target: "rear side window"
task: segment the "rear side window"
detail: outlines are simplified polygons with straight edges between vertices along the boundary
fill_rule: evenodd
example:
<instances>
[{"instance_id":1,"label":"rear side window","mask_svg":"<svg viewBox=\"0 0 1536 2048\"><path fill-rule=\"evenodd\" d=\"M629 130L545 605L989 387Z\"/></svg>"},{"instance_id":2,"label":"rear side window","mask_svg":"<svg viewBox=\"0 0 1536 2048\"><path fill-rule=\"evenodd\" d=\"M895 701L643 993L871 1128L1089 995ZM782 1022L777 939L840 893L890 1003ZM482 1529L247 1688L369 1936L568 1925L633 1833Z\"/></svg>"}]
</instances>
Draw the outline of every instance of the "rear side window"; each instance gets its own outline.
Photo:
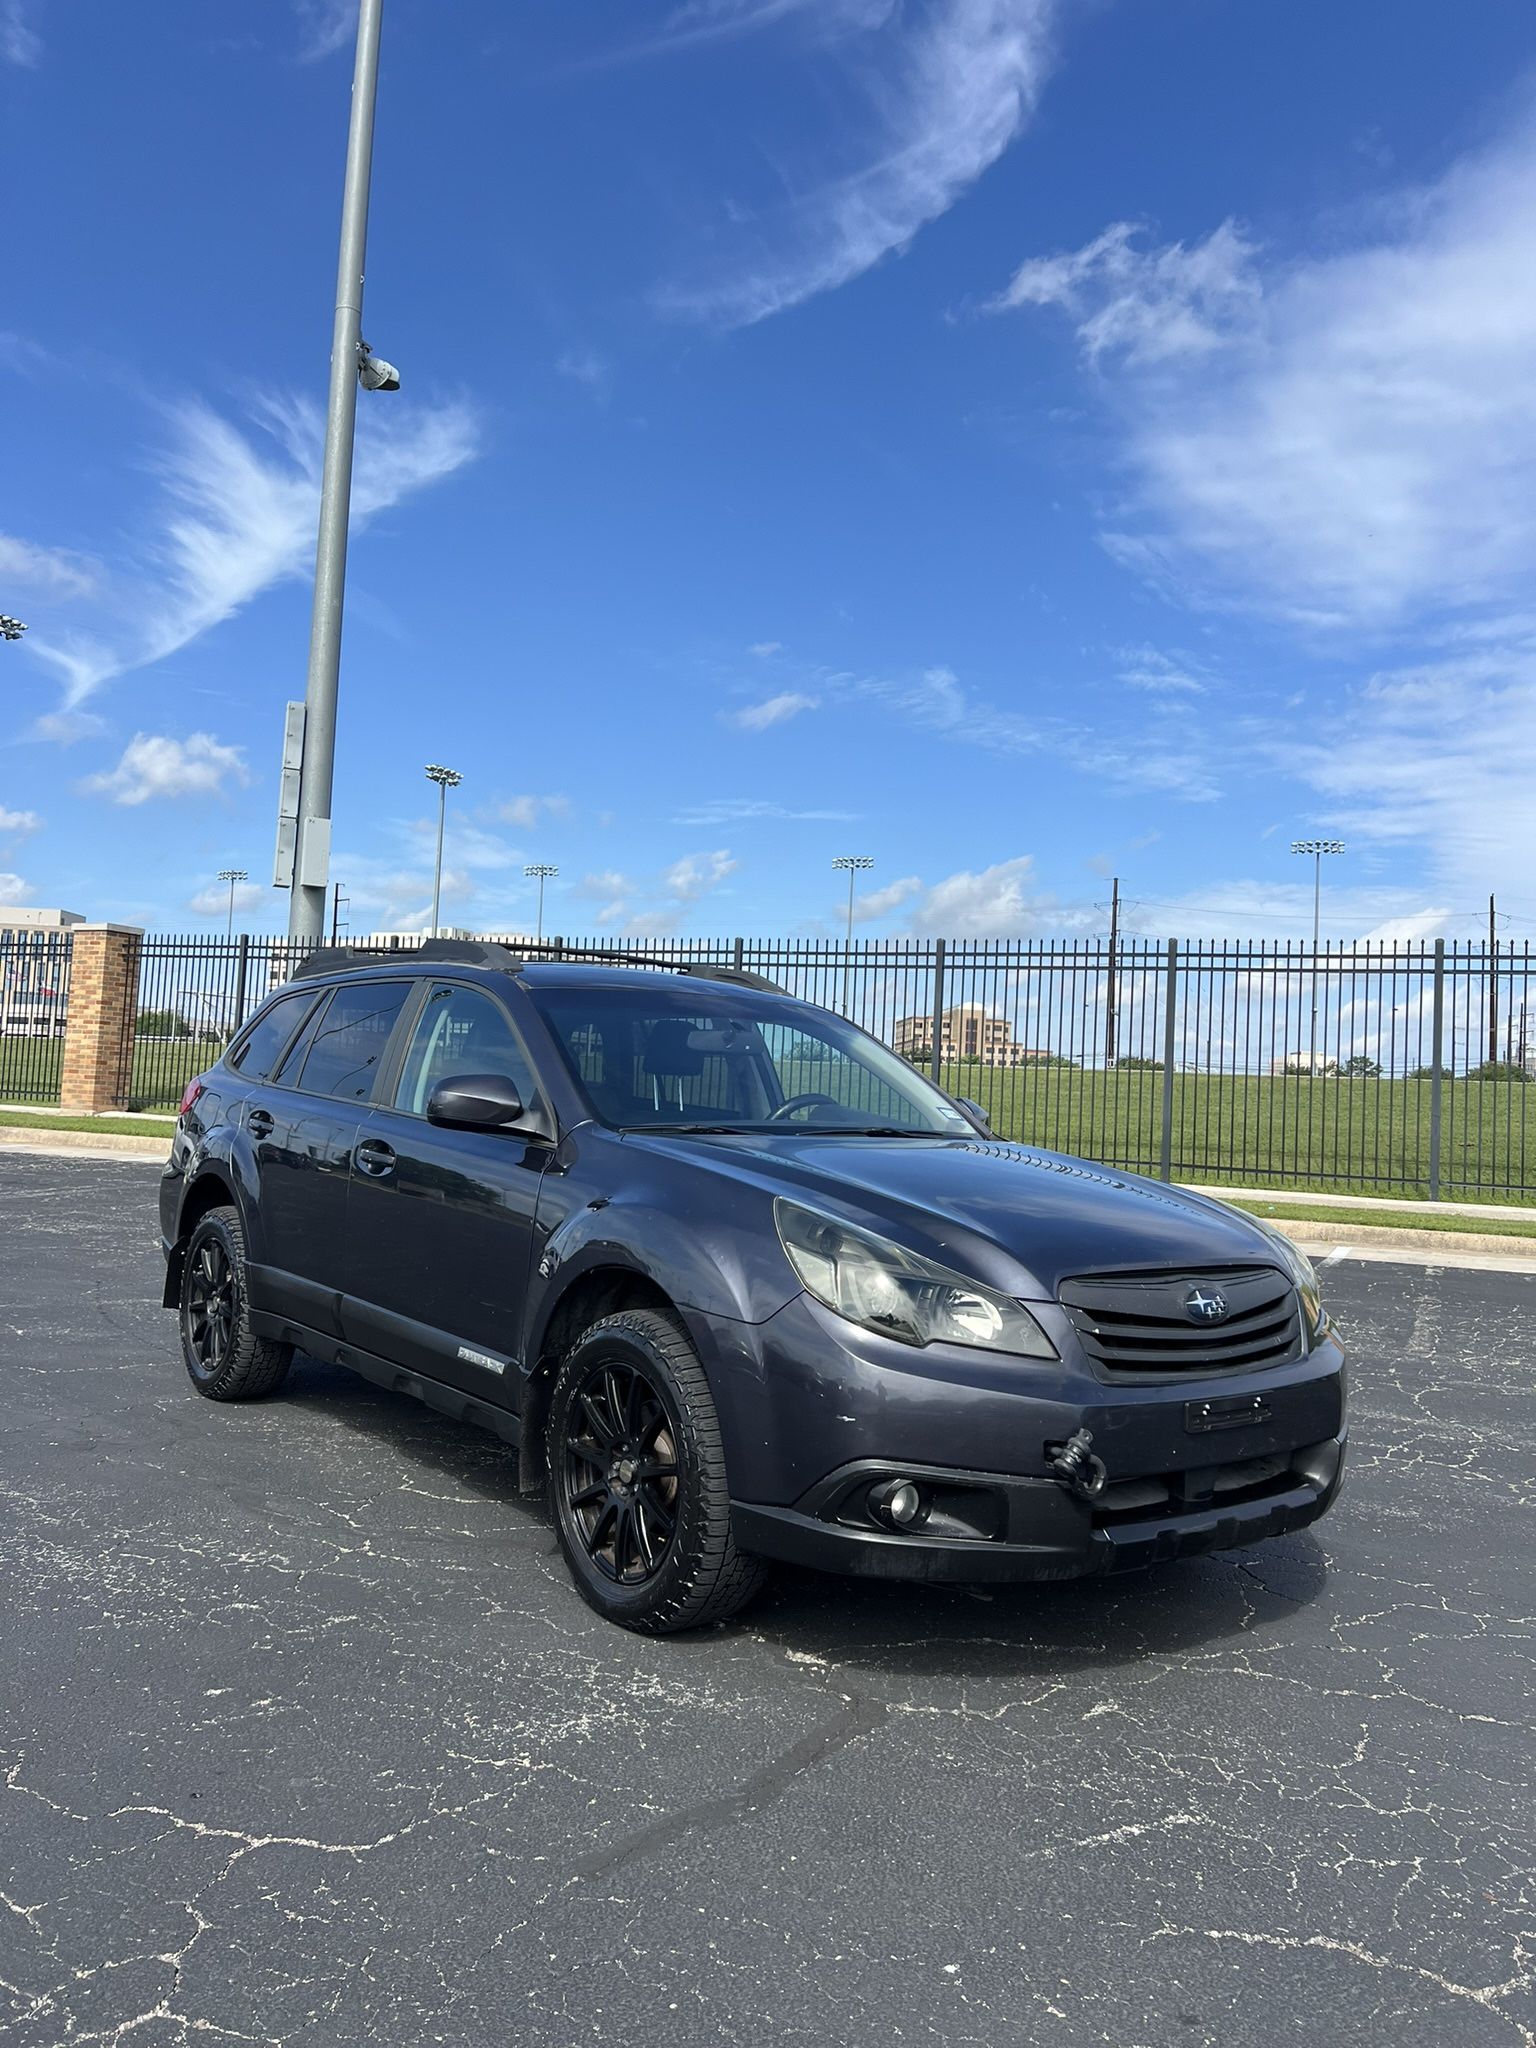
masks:
<instances>
[{"instance_id":1,"label":"rear side window","mask_svg":"<svg viewBox=\"0 0 1536 2048\"><path fill-rule=\"evenodd\" d=\"M305 1091L327 1095L348 1101L363 1101L371 1096L375 1075L387 1049L391 1032L413 984L408 981L390 981L338 987L309 1049L297 1085Z\"/></svg>"},{"instance_id":2,"label":"rear side window","mask_svg":"<svg viewBox=\"0 0 1536 2048\"><path fill-rule=\"evenodd\" d=\"M313 991L301 991L280 997L260 1016L240 1045L228 1056L227 1064L248 1080L259 1083L269 1080L287 1043L314 999Z\"/></svg>"}]
</instances>

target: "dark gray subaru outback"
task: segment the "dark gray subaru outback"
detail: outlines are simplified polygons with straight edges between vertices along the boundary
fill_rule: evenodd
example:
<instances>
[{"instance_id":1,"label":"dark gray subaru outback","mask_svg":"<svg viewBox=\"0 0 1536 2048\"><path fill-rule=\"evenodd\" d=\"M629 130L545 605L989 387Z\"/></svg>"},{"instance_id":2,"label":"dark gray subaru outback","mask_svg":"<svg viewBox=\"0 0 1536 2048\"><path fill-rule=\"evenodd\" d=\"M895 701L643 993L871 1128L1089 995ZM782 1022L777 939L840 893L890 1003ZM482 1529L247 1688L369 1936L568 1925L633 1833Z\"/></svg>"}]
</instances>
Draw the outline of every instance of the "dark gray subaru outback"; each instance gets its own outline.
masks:
<instances>
[{"instance_id":1,"label":"dark gray subaru outback","mask_svg":"<svg viewBox=\"0 0 1536 2048\"><path fill-rule=\"evenodd\" d=\"M888 1048L835 1016L731 970L523 963L502 948L437 942L405 955L315 954L186 1093L160 1197L167 1286L194 1386L217 1401L271 1393L298 1348L493 1429L517 1448L524 1489L545 1488L565 1559L584 1598L611 1620L652 1633L689 1628L730 1613L751 1597L771 1559L868 1576L966 1582L1066 1578L1250 1542L1315 1521L1339 1493L1345 1449L1345 1364L1307 1260L1281 1236L1213 1200L993 1138L979 1112L944 1095Z\"/></svg>"}]
</instances>

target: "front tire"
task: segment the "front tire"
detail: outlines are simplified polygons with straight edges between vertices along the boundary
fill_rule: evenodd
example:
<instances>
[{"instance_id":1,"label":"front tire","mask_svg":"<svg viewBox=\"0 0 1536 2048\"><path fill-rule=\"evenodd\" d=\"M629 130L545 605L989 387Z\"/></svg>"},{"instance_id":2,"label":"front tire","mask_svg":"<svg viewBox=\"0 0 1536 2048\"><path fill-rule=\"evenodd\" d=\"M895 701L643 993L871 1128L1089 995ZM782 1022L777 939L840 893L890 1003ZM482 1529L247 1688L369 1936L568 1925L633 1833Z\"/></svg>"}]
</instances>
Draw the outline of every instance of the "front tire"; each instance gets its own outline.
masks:
<instances>
[{"instance_id":1,"label":"front tire","mask_svg":"<svg viewBox=\"0 0 1536 2048\"><path fill-rule=\"evenodd\" d=\"M254 1399L273 1393L287 1375L293 1356L292 1346L260 1338L252 1332L246 1277L246 1248L240 1215L233 1206L223 1206L207 1211L193 1229L182 1264L179 1304L179 1321L184 1361L195 1389L207 1398L222 1401Z\"/></svg>"},{"instance_id":2,"label":"front tire","mask_svg":"<svg viewBox=\"0 0 1536 2048\"><path fill-rule=\"evenodd\" d=\"M718 1419L703 1367L686 1335L671 1319L652 1310L629 1310L605 1318L586 1331L561 1362L551 1400L548 1457L551 1514L565 1561L585 1601L606 1618L638 1632L661 1635L699 1627L736 1613L758 1592L768 1573L763 1562L737 1552L731 1535L728 1486Z\"/></svg>"}]
</instances>

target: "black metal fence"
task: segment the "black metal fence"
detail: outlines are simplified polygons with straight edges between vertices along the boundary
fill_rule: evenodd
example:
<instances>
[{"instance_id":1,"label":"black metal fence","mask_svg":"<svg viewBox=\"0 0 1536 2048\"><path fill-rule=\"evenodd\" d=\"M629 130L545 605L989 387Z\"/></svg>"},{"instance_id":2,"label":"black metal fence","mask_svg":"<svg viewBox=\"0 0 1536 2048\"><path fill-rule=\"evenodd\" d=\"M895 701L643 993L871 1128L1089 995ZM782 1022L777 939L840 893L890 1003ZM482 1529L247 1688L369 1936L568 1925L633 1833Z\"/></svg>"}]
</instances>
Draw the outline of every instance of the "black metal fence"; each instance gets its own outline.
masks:
<instances>
[{"instance_id":1,"label":"black metal fence","mask_svg":"<svg viewBox=\"0 0 1536 2048\"><path fill-rule=\"evenodd\" d=\"M0 1104L54 1103L58 1101L67 1013L72 942L67 930L12 928L0 931Z\"/></svg>"},{"instance_id":2,"label":"black metal fence","mask_svg":"<svg viewBox=\"0 0 1536 2048\"><path fill-rule=\"evenodd\" d=\"M955 1093L982 1104L999 1135L1175 1180L1536 1199L1536 959L1530 948L1426 942L1348 946L1232 941L887 941L652 939L530 942L509 935L514 950L576 960L600 955L734 964L766 975L797 996L847 1014ZM284 938L151 937L144 941L131 1101L137 1106L168 1108L270 989L286 978L301 951Z\"/></svg>"}]
</instances>

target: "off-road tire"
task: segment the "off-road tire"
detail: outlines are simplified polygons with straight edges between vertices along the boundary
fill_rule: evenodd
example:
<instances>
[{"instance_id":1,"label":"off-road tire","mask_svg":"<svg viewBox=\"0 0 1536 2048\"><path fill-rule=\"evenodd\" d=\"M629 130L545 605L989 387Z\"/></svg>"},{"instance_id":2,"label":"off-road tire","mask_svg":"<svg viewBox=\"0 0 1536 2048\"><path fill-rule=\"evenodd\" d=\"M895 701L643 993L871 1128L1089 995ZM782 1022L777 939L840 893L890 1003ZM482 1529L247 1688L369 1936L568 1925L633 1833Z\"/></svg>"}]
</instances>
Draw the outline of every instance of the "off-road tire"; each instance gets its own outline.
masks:
<instances>
[{"instance_id":1,"label":"off-road tire","mask_svg":"<svg viewBox=\"0 0 1536 2048\"><path fill-rule=\"evenodd\" d=\"M209 1209L193 1228L182 1264L178 1308L178 1322L185 1366L197 1392L212 1400L229 1401L257 1399L275 1392L287 1375L294 1347L259 1337L252 1331L246 1275L246 1247L240 1215L232 1205ZM208 1344L207 1331L211 1322L226 1333L213 1348ZM211 1292L222 1304L215 1319L206 1312ZM210 1275L218 1277L210 1291Z\"/></svg>"},{"instance_id":2,"label":"off-road tire","mask_svg":"<svg viewBox=\"0 0 1536 2048\"><path fill-rule=\"evenodd\" d=\"M638 1632L661 1636L707 1625L738 1612L762 1587L769 1573L764 1561L737 1552L731 1532L728 1482L718 1417L702 1365L683 1329L661 1312L635 1309L604 1317L579 1336L560 1364L551 1398L547 1440L550 1512L565 1561L584 1599L605 1618ZM640 1583L619 1583L595 1562L583 1537L582 1517L573 1506L572 1457L566 1450L573 1431L590 1445L596 1441L578 1405L583 1391L605 1365L641 1375L669 1410L667 1436L675 1441L675 1525L658 1564Z\"/></svg>"}]
</instances>

